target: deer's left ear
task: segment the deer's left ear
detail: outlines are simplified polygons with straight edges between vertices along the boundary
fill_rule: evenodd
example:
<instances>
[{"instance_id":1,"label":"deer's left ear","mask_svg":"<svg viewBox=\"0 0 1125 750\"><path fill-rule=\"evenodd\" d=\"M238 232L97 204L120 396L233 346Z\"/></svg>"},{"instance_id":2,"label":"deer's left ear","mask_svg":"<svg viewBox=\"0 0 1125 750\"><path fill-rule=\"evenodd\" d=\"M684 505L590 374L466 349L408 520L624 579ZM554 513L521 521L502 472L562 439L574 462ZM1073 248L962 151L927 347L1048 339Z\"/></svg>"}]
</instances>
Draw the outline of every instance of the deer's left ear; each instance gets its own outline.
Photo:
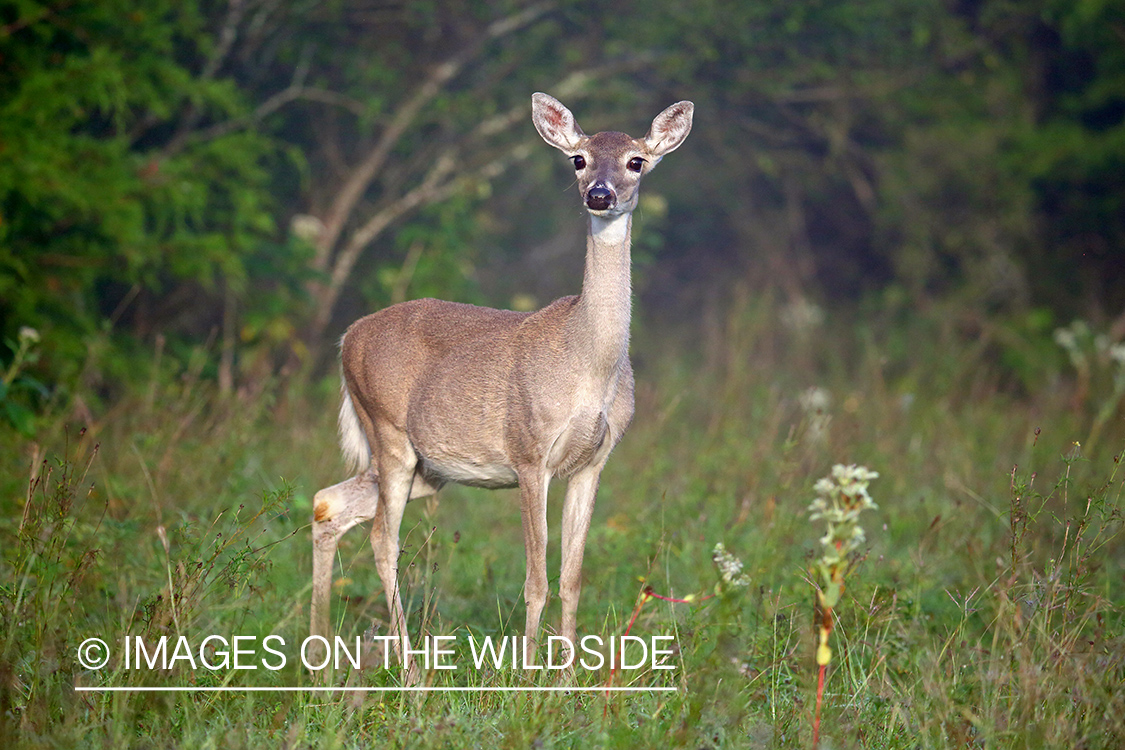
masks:
<instances>
[{"instance_id":1,"label":"deer's left ear","mask_svg":"<svg viewBox=\"0 0 1125 750\"><path fill-rule=\"evenodd\" d=\"M532 98L533 106L532 119L537 130L547 143L569 155L574 154L585 135L578 126L572 113L557 100L547 94L535 93Z\"/></svg>"},{"instance_id":2,"label":"deer's left ear","mask_svg":"<svg viewBox=\"0 0 1125 750\"><path fill-rule=\"evenodd\" d=\"M689 101L681 101L667 108L655 118L648 134L644 140L647 147L654 156L661 157L673 151L681 145L691 130L694 110L694 104Z\"/></svg>"}]
</instances>

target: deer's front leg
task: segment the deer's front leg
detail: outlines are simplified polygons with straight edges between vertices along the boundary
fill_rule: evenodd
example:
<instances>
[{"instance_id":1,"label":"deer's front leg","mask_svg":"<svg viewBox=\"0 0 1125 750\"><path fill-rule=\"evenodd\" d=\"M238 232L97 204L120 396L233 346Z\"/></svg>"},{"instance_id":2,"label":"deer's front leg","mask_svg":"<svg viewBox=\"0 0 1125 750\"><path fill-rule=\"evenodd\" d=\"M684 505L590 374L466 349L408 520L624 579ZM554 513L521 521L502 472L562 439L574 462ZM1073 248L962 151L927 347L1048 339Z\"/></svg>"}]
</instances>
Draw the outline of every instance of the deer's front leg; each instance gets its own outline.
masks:
<instances>
[{"instance_id":1,"label":"deer's front leg","mask_svg":"<svg viewBox=\"0 0 1125 750\"><path fill-rule=\"evenodd\" d=\"M541 467L519 473L521 511L526 561L526 573L524 595L527 607L525 630L529 650L534 647L548 593L548 583L546 567L546 551L548 535L546 511L547 493L550 477Z\"/></svg>"},{"instance_id":2,"label":"deer's front leg","mask_svg":"<svg viewBox=\"0 0 1125 750\"><path fill-rule=\"evenodd\" d=\"M585 544L591 520L602 464L583 469L569 480L563 508L561 545L562 549L560 583L560 596L562 604L561 635L576 644L576 615L581 588L581 575Z\"/></svg>"}]
</instances>

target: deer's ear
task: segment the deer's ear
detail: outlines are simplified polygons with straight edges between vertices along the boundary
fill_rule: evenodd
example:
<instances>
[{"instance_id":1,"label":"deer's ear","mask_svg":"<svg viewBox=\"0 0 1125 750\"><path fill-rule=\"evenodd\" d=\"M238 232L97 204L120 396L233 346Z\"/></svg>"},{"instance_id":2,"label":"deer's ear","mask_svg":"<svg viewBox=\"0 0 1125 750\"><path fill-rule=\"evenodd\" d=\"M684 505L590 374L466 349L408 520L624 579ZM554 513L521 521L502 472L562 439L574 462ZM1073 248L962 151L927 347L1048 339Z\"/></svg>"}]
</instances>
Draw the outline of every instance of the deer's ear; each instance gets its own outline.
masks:
<instances>
[{"instance_id":1,"label":"deer's ear","mask_svg":"<svg viewBox=\"0 0 1125 750\"><path fill-rule=\"evenodd\" d=\"M691 130L694 110L694 104L689 101L680 101L666 109L655 118L648 134L645 138L645 144L654 156L661 157L673 151L681 145Z\"/></svg>"},{"instance_id":2,"label":"deer's ear","mask_svg":"<svg viewBox=\"0 0 1125 750\"><path fill-rule=\"evenodd\" d=\"M547 143L568 154L574 153L585 135L576 122L572 113L557 100L547 94L535 93L532 98L532 120L538 132Z\"/></svg>"}]
</instances>

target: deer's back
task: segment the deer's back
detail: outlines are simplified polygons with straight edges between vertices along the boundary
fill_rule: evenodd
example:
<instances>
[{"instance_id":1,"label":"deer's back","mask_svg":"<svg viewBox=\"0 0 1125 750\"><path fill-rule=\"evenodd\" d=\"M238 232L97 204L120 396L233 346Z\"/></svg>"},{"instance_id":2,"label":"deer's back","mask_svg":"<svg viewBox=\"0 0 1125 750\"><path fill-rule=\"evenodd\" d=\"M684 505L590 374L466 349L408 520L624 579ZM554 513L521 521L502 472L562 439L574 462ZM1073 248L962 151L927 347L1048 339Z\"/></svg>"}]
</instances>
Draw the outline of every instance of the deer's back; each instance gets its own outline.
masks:
<instances>
[{"instance_id":1,"label":"deer's back","mask_svg":"<svg viewBox=\"0 0 1125 750\"><path fill-rule=\"evenodd\" d=\"M398 429L404 429L408 405L418 391L434 387L433 374L448 359L468 359L461 368L466 377L483 376L492 379L502 377L510 367L510 341L515 330L528 314L431 299L420 299L391 306L360 319L349 328L342 342L341 358L345 376L351 394L373 418L389 419Z\"/></svg>"}]
</instances>

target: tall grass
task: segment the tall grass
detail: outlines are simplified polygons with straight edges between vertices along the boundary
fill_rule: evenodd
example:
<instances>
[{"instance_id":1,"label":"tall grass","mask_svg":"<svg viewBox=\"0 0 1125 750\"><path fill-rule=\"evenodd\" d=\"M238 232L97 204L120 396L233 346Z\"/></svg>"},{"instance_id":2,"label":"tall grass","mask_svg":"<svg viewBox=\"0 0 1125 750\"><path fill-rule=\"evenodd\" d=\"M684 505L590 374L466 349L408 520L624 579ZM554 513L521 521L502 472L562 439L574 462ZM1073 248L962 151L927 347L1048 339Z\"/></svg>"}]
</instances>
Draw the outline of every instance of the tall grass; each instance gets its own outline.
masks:
<instances>
[{"instance_id":1,"label":"tall grass","mask_svg":"<svg viewBox=\"0 0 1125 750\"><path fill-rule=\"evenodd\" d=\"M126 635L281 635L292 645L307 636L310 496L343 476L334 445L334 383L283 398L222 398L192 363L172 378L155 377L105 411L87 408L85 436L60 417L41 431L35 469L20 438L4 435L0 535L0 742L5 746L138 746L629 747L810 747L816 691L817 614L807 576L821 533L806 520L814 481L836 463L861 463L879 472L879 509L838 603L821 729L821 747L1120 747L1125 739L1125 624L1122 613L1121 477L1112 446L1124 444L1119 415L1090 384L1077 403L1064 353L1014 377L1004 352L966 340L937 320L913 318L853 327L842 321L800 331L776 304L746 296L694 346L638 333L638 417L604 474L587 550L579 635L673 635L675 671L616 675L613 684L674 685L672 694L230 694L76 693L75 685L311 685L314 679L291 659L282 671L126 670L117 655L104 670L84 670L76 661L77 644L94 635L116 645ZM522 631L523 555L515 497L455 487L407 509L402 581L412 635L509 635ZM341 543L333 608L335 630L343 636L386 631L387 613L364 532L352 531ZM463 668L424 677L432 685L551 684L552 676ZM722 578L711 562L717 542L741 561L750 583L704 600ZM337 685L396 685L399 674L371 667L337 673ZM551 570L558 569L558 493L551 493ZM572 677L581 686L607 684L609 667ZM637 602L648 587L674 601ZM1096 420L1099 434L1092 451L1082 446ZM1048 336L1023 351L1054 351Z\"/></svg>"}]
</instances>

